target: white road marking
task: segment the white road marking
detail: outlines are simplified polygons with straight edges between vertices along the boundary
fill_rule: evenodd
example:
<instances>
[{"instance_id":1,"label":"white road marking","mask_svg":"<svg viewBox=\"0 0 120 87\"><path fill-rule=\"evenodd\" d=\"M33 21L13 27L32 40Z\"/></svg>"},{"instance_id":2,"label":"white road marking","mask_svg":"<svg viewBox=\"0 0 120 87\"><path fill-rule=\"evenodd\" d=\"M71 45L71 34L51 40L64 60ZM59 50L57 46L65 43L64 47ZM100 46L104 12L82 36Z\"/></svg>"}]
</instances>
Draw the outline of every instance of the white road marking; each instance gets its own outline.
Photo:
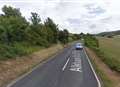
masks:
<instances>
[{"instance_id":1,"label":"white road marking","mask_svg":"<svg viewBox=\"0 0 120 87\"><path fill-rule=\"evenodd\" d=\"M70 68L71 71L83 72L82 71L80 68Z\"/></svg>"},{"instance_id":2,"label":"white road marking","mask_svg":"<svg viewBox=\"0 0 120 87\"><path fill-rule=\"evenodd\" d=\"M62 69L64 71L70 59L71 58L68 58L66 63L65 64Z\"/></svg>"},{"instance_id":3,"label":"white road marking","mask_svg":"<svg viewBox=\"0 0 120 87\"><path fill-rule=\"evenodd\" d=\"M71 71L82 72L82 65L80 56L78 52L74 51L73 56L74 60L71 65L69 70Z\"/></svg>"},{"instance_id":4,"label":"white road marking","mask_svg":"<svg viewBox=\"0 0 120 87\"><path fill-rule=\"evenodd\" d=\"M93 72L97 81L98 85L98 87L102 87L100 82L95 71L93 67L87 54L84 48L85 55L87 56L87 59Z\"/></svg>"}]
</instances>

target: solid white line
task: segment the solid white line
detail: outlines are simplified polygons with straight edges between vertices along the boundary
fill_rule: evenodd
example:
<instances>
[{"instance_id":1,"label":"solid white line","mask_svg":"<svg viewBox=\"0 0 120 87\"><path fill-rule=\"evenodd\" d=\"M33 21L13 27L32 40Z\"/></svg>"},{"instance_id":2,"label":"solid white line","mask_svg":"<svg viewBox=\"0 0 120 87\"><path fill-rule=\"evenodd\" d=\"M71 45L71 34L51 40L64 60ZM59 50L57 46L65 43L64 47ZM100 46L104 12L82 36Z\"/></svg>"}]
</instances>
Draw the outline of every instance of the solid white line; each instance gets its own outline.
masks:
<instances>
[{"instance_id":1,"label":"solid white line","mask_svg":"<svg viewBox=\"0 0 120 87\"><path fill-rule=\"evenodd\" d=\"M68 58L66 63L65 64L62 69L64 71L70 59L71 58Z\"/></svg>"},{"instance_id":2,"label":"solid white line","mask_svg":"<svg viewBox=\"0 0 120 87\"><path fill-rule=\"evenodd\" d=\"M84 51L86 55L88 61L93 72L97 81L98 85L98 87L102 87L100 82L94 69L91 62L90 61L90 60L84 48Z\"/></svg>"}]
</instances>

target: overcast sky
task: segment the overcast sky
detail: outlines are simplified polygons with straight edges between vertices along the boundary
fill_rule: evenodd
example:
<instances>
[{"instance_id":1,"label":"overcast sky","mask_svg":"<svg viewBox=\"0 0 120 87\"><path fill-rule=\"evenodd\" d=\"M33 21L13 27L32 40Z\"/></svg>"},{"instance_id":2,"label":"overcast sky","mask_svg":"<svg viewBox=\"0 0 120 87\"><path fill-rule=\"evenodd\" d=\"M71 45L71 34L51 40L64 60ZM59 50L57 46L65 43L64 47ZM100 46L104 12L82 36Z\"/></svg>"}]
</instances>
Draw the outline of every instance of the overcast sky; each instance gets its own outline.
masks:
<instances>
[{"instance_id":1,"label":"overcast sky","mask_svg":"<svg viewBox=\"0 0 120 87\"><path fill-rule=\"evenodd\" d=\"M106 31L120 30L120 0L22 0L0 0L0 9L5 5L9 5L18 8L20 8L20 11L23 13L21 14L27 18L25 19L29 19L31 14L29 13L33 12L37 12L44 21L47 17L48 17L52 18L55 22L55 23L59 24L60 29L64 29L65 28L69 29L70 32L77 33L83 32L86 33L97 33L101 32ZM1 9L0 12L1 13L2 13Z\"/></svg>"}]
</instances>

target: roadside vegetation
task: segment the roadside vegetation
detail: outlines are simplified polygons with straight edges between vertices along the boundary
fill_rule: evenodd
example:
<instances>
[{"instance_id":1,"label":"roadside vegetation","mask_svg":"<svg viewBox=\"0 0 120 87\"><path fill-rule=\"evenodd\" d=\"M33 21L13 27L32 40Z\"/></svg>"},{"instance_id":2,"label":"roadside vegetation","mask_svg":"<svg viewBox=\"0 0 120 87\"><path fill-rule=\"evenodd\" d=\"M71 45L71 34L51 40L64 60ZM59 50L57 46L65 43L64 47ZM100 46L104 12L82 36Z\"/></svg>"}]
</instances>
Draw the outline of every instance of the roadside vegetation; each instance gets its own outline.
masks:
<instances>
[{"instance_id":1,"label":"roadside vegetation","mask_svg":"<svg viewBox=\"0 0 120 87\"><path fill-rule=\"evenodd\" d=\"M99 79L101 82L102 87L120 87L120 82L119 84L120 80L120 76L119 73L115 72L111 69L107 66L109 65L106 65L96 53L95 51L90 49L91 48L86 48L87 54L89 55L89 59L90 58L95 70L97 73L98 77L101 77Z\"/></svg>"},{"instance_id":2,"label":"roadside vegetation","mask_svg":"<svg viewBox=\"0 0 120 87\"><path fill-rule=\"evenodd\" d=\"M20 11L20 9L14 8L10 6L4 6L2 9L3 14L0 14L0 59L4 59L15 58L15 57L24 55L29 54L42 48L46 48L58 43L65 44L69 42L70 41L76 40L76 36L73 34L70 35L69 31L67 29L61 30L59 30L58 25L54 23L54 21L50 18L49 17L43 22L40 17L38 13L34 12L31 12L31 17L29 19L31 20L27 21L22 15Z\"/></svg>"},{"instance_id":3,"label":"roadside vegetation","mask_svg":"<svg viewBox=\"0 0 120 87\"><path fill-rule=\"evenodd\" d=\"M44 63L44 61L49 60L47 59L51 57L50 56L54 55L60 51L65 46L68 44L68 45L74 41L80 39L80 35L79 34L75 34L69 33L70 32L66 29L60 30L57 24L50 18L49 17L44 20L45 21L41 20L41 19L39 14L35 12L31 12L31 17L29 17L29 20L25 19L22 15L19 8L14 8L10 6L4 6L2 9L2 14L0 14L0 87L4 86L4 87L10 82L19 76L24 74L37 65L40 64Z\"/></svg>"},{"instance_id":4,"label":"roadside vegetation","mask_svg":"<svg viewBox=\"0 0 120 87\"><path fill-rule=\"evenodd\" d=\"M99 48L99 44L97 38L95 36L88 34L87 34L83 36L85 45L88 47L89 47L93 49L98 49Z\"/></svg>"},{"instance_id":5,"label":"roadside vegetation","mask_svg":"<svg viewBox=\"0 0 120 87\"><path fill-rule=\"evenodd\" d=\"M96 55L90 52L90 49L88 50L87 48L88 53L92 59L93 56L94 58L90 61L92 61L98 74L102 80L103 86L106 87L119 87L119 83L118 85L120 78L118 73L120 72L120 50L119 52L120 46L120 38L116 36L117 37L110 37L112 38L106 37L96 37L92 35L88 34L87 34L85 35L84 36L84 41L86 46L92 49L96 54ZM102 60L104 63L100 62ZM113 72L113 71L117 71L118 72ZM104 65L105 62L106 65Z\"/></svg>"},{"instance_id":6,"label":"roadside vegetation","mask_svg":"<svg viewBox=\"0 0 120 87\"><path fill-rule=\"evenodd\" d=\"M117 37L112 38L100 37L98 38L99 42L99 49L101 50L101 54L103 54L103 57L101 57L104 62L112 69L118 72L120 72L120 49L119 51L120 47L120 38L116 36Z\"/></svg>"},{"instance_id":7,"label":"roadside vegetation","mask_svg":"<svg viewBox=\"0 0 120 87\"><path fill-rule=\"evenodd\" d=\"M85 41L85 45L93 49L94 51L95 49L95 51L98 55L98 57L99 55L101 59L113 70L114 70L118 72L120 72L120 60L119 55L120 57L120 50L119 52L120 44L119 46L120 42L120 38L114 37L115 38L100 37L97 38L93 36L88 34L89 35L85 35L84 37Z\"/></svg>"},{"instance_id":8,"label":"roadside vegetation","mask_svg":"<svg viewBox=\"0 0 120 87\"><path fill-rule=\"evenodd\" d=\"M33 68L39 65L39 66L41 65L52 58L51 56L55 55L63 49L63 46L60 44L56 44L58 45L53 45L47 48L43 49L40 50L31 54L25 56L19 57L18 56L15 60L14 58L5 60L0 60L0 87L7 87L7 84L12 83L10 82L22 75L26 73L32 69Z\"/></svg>"}]
</instances>

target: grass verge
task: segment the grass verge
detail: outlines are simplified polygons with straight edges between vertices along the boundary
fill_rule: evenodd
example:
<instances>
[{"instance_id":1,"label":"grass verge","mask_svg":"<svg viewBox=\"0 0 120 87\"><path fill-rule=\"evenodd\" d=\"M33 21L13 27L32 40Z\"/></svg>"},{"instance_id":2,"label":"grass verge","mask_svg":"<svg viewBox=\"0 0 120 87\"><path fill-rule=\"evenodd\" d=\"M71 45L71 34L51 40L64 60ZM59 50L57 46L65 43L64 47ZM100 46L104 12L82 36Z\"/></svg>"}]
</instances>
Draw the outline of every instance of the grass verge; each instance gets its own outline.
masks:
<instances>
[{"instance_id":1,"label":"grass verge","mask_svg":"<svg viewBox=\"0 0 120 87\"><path fill-rule=\"evenodd\" d=\"M58 45L54 45L48 48L42 49L38 51L26 56L18 57L10 59L4 60L6 61L2 60L0 62L0 87L6 86L6 84L10 83L10 82L19 76L27 72L37 65L41 63L42 65L43 61L44 61L49 59L50 57L50 56L54 55L63 48L60 44L56 44Z\"/></svg>"},{"instance_id":2,"label":"grass verge","mask_svg":"<svg viewBox=\"0 0 120 87\"><path fill-rule=\"evenodd\" d=\"M101 81L103 87L120 87L120 83L119 85L120 79L120 74L111 70L106 64L103 64L105 63L100 60L101 58L98 57L94 51L88 48L86 48L87 54L88 54L91 61L96 71L98 76L100 77Z\"/></svg>"}]
</instances>

